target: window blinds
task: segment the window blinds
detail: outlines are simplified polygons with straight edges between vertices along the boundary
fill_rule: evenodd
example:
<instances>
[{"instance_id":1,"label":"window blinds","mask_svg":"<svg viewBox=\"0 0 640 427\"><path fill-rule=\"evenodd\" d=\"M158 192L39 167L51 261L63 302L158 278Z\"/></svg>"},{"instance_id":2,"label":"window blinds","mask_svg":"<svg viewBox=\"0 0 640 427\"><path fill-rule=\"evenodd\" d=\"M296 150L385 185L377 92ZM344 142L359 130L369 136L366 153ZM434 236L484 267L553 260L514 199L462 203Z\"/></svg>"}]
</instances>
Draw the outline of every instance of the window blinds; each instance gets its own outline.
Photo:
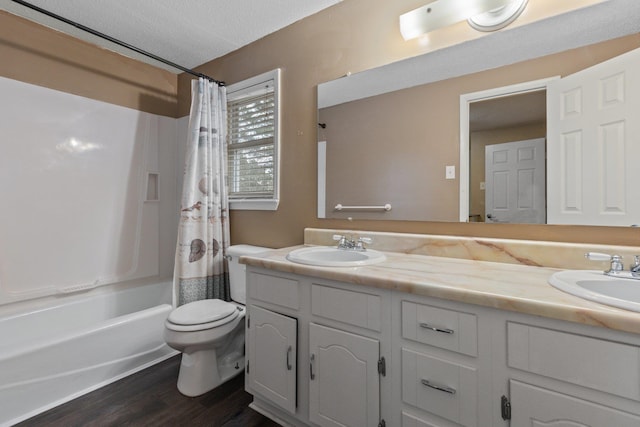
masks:
<instances>
[{"instance_id":1,"label":"window blinds","mask_svg":"<svg viewBox=\"0 0 640 427\"><path fill-rule=\"evenodd\" d=\"M275 144L275 98L273 82L267 82L258 90L246 91L242 94L230 97L227 104L228 110L228 170L229 198L234 199L267 198L274 198L276 157Z\"/></svg>"}]
</instances>

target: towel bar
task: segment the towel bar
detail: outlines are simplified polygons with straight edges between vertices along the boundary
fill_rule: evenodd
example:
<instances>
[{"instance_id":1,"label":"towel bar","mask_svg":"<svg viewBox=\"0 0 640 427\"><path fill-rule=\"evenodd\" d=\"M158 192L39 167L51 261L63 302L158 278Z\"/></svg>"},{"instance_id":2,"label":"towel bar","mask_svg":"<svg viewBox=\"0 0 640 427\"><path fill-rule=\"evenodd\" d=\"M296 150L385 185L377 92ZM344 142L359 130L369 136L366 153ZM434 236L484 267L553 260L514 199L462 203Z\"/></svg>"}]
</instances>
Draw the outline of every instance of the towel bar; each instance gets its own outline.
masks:
<instances>
[{"instance_id":1,"label":"towel bar","mask_svg":"<svg viewBox=\"0 0 640 427\"><path fill-rule=\"evenodd\" d=\"M392 208L391 204L387 204L380 206L346 206L341 204L337 204L334 208L334 210L338 211L349 210L377 210L390 211Z\"/></svg>"}]
</instances>

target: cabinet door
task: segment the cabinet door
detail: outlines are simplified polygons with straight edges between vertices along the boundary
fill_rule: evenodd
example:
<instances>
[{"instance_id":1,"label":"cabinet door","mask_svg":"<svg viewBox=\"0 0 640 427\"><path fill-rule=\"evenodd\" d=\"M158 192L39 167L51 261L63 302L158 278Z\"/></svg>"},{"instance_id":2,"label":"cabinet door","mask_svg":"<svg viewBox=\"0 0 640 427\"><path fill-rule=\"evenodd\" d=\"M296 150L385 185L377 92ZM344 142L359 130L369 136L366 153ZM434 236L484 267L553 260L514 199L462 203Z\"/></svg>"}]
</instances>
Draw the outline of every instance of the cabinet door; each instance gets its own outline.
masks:
<instances>
[{"instance_id":1,"label":"cabinet door","mask_svg":"<svg viewBox=\"0 0 640 427\"><path fill-rule=\"evenodd\" d=\"M379 341L361 336L311 323L309 327L310 335L310 421L322 426L374 427L378 425L380 416L380 393L377 363L379 358Z\"/></svg>"},{"instance_id":2,"label":"cabinet door","mask_svg":"<svg viewBox=\"0 0 640 427\"><path fill-rule=\"evenodd\" d=\"M293 318L250 305L250 321L248 338L249 346L249 366L248 383L254 392L292 413L296 411L297 334L297 320Z\"/></svg>"},{"instance_id":3,"label":"cabinet door","mask_svg":"<svg viewBox=\"0 0 640 427\"><path fill-rule=\"evenodd\" d=\"M640 426L640 417L632 414L556 392L516 381L510 380L510 387L512 414L511 427L522 427L526 426L537 427L549 426L562 427L635 427Z\"/></svg>"}]
</instances>

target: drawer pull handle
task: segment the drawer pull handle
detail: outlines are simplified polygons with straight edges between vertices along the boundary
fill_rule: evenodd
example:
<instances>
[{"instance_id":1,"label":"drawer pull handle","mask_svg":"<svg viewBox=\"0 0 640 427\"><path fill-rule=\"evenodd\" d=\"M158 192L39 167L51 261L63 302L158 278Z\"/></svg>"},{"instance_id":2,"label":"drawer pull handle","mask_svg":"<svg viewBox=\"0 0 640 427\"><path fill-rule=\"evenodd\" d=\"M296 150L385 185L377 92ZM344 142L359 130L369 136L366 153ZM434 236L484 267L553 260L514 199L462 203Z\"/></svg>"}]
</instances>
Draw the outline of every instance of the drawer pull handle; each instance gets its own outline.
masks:
<instances>
[{"instance_id":1,"label":"drawer pull handle","mask_svg":"<svg viewBox=\"0 0 640 427\"><path fill-rule=\"evenodd\" d=\"M456 394L456 389L447 386L436 384L425 379L422 379L421 382L424 385L433 389L441 391L452 395Z\"/></svg>"},{"instance_id":2,"label":"drawer pull handle","mask_svg":"<svg viewBox=\"0 0 640 427\"><path fill-rule=\"evenodd\" d=\"M419 324L421 328L427 329L438 332L449 334L454 334L454 330L450 329L443 328L439 328L428 324L426 323L421 323Z\"/></svg>"},{"instance_id":3,"label":"drawer pull handle","mask_svg":"<svg viewBox=\"0 0 640 427\"><path fill-rule=\"evenodd\" d=\"M292 351L292 346L288 346L287 352L286 355L286 364L287 370L292 370L292 366L290 360L290 355Z\"/></svg>"}]
</instances>

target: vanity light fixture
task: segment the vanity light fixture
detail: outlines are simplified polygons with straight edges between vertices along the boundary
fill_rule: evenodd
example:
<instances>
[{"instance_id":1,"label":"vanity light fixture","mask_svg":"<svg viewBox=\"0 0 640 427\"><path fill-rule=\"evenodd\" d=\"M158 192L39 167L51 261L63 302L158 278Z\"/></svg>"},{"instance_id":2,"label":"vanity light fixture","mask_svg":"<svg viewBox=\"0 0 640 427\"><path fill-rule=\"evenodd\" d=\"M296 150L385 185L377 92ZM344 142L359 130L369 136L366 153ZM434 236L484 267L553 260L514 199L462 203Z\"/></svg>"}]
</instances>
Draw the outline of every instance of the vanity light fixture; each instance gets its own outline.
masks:
<instances>
[{"instance_id":1,"label":"vanity light fixture","mask_svg":"<svg viewBox=\"0 0 640 427\"><path fill-rule=\"evenodd\" d=\"M507 26L517 19L521 15L525 8L528 0L512 0L506 5L469 18L468 19L468 24L473 28L479 31L489 32L498 30Z\"/></svg>"},{"instance_id":2,"label":"vanity light fixture","mask_svg":"<svg viewBox=\"0 0 640 427\"><path fill-rule=\"evenodd\" d=\"M515 20L525 8L527 0L437 0L400 16L400 30L404 39L408 40L418 37L431 31L457 23L469 19L469 24L474 28L481 31L491 31L502 28Z\"/></svg>"}]
</instances>

